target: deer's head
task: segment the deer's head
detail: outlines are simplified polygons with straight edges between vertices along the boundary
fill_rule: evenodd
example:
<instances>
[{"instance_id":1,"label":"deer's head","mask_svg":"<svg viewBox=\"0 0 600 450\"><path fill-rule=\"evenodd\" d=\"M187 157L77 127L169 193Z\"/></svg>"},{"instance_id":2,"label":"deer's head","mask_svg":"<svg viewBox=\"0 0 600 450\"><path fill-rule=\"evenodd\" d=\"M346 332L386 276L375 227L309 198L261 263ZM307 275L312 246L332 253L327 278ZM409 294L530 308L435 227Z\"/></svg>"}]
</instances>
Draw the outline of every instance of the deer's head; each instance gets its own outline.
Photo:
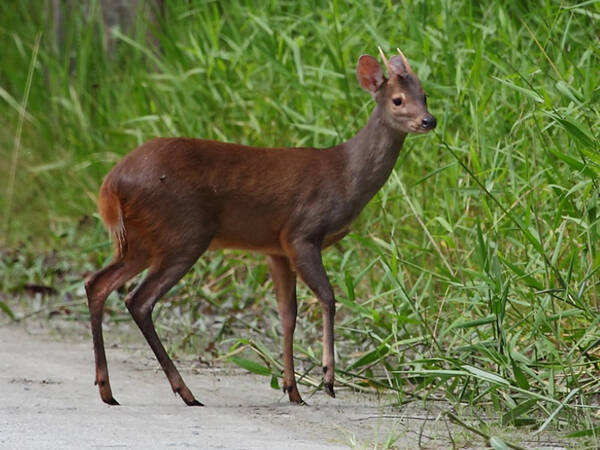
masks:
<instances>
[{"instance_id":1,"label":"deer's head","mask_svg":"<svg viewBox=\"0 0 600 450\"><path fill-rule=\"evenodd\" d=\"M380 65L375 58L369 55L363 55L359 58L357 68L357 77L362 88L370 93L381 109L385 122L394 130L405 133L423 133L433 130L436 126L436 118L429 113L427 107L426 97L419 80L402 53L398 48L398 55L394 55L388 60L379 47L380 54L387 69L388 78L386 78Z\"/></svg>"}]
</instances>

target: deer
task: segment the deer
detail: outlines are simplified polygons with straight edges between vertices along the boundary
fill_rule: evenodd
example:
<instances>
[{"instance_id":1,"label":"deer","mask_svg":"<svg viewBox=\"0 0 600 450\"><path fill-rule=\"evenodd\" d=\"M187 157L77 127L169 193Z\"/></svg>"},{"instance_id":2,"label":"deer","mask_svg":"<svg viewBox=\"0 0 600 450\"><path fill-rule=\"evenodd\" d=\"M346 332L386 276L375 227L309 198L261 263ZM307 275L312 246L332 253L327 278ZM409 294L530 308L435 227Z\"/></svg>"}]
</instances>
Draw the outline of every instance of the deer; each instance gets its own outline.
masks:
<instances>
[{"instance_id":1,"label":"deer","mask_svg":"<svg viewBox=\"0 0 600 450\"><path fill-rule=\"evenodd\" d=\"M380 46L379 51L388 76L374 57L364 53L358 60L356 73L360 85L376 103L366 124L356 135L345 142L328 148L262 148L215 141L181 137L156 138L146 142L122 158L105 177L98 194L98 211L114 242L114 257L107 266L89 276L85 282L95 360L95 380L102 402L118 406L111 389L102 331L103 307L109 294L146 269L146 277L124 298L125 305L154 353L174 392L189 406L203 406L188 388L157 335L152 316L154 306L188 271L198 258L208 250L241 249L265 254L273 285L283 332L283 389L292 403L304 404L296 383L293 354L293 338L297 315L296 281L298 276L318 299L322 312L322 355L323 387L326 394L335 398L334 323L336 300L322 260L322 250L339 241L349 232L349 227L390 176L408 133L426 133L436 128L436 119L429 112L421 83L400 49L388 60Z\"/></svg>"}]
</instances>

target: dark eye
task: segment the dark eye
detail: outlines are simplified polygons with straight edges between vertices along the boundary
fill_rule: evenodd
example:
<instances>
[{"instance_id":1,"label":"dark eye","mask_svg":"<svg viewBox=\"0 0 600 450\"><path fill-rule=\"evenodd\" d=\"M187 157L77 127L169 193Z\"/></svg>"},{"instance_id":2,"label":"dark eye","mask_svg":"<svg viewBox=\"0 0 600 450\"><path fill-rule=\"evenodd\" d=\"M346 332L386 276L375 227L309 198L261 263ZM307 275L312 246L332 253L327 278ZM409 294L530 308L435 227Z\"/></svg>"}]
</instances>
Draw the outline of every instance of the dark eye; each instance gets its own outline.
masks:
<instances>
[{"instance_id":1,"label":"dark eye","mask_svg":"<svg viewBox=\"0 0 600 450\"><path fill-rule=\"evenodd\" d=\"M399 106L402 104L402 98L398 97L397 98L393 98L392 101L394 105Z\"/></svg>"},{"instance_id":2,"label":"dark eye","mask_svg":"<svg viewBox=\"0 0 600 450\"><path fill-rule=\"evenodd\" d=\"M427 105L427 95L424 95L424 99L423 100L425 105Z\"/></svg>"}]
</instances>

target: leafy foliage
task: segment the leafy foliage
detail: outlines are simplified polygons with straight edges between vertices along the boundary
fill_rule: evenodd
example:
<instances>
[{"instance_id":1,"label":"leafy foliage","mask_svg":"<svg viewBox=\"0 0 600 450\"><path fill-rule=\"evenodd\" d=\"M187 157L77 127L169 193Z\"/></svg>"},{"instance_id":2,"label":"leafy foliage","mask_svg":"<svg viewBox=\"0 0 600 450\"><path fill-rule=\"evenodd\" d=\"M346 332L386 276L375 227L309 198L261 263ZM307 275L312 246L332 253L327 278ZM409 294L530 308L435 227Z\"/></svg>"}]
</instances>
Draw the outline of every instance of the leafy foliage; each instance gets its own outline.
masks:
<instances>
[{"instance_id":1,"label":"leafy foliage","mask_svg":"<svg viewBox=\"0 0 600 450\"><path fill-rule=\"evenodd\" d=\"M115 53L107 55L97 1L87 13L82 6L72 11L61 48L43 10L28 8L26 2L0 4L0 44L4 50L0 74L0 111L8 119L0 130L1 160L11 161L19 117L23 120L22 150L18 160L13 206L7 210L8 197L0 197L8 247L32 238L25 248L63 247L81 274L108 259L110 247L97 222L79 233L75 222L95 211L94 200L103 175L125 152L155 135L185 135L265 146L328 146L350 137L365 123L371 108L370 100L356 85L353 66L359 54L401 46L422 81L439 128L429 136L409 136L392 177L355 223L354 233L324 256L340 304L336 327L341 381L358 388L393 390L401 401L406 395L429 399L442 397L455 404L485 407L498 412L501 425L526 425L538 430L567 426L572 437L598 436L599 342L599 254L600 94L598 27L600 4L593 1L570 5L552 0L528 2L409 1L374 4L355 1L314 2L166 2L165 22L152 28L141 17L132 36L114 29ZM157 312L165 322L174 311L181 320L171 327L188 329L188 336L207 331L195 296L208 300L210 314L223 314L215 340L249 330L262 331L262 340L277 336L276 312L264 263L259 257L233 252L203 258ZM297 350L309 361L318 361L319 306L308 291L302 289ZM278 371L276 352L245 341L243 345L258 351L262 364L234 355L236 364L266 375ZM4 292L17 290L34 275L3 253ZM42 33L27 106L22 101L37 36ZM9 297L0 302L0 309L12 315ZM148 31L157 36L158 47L147 43ZM1 165L0 178L6 179L11 168ZM75 290L73 278L59 290Z\"/></svg>"}]
</instances>

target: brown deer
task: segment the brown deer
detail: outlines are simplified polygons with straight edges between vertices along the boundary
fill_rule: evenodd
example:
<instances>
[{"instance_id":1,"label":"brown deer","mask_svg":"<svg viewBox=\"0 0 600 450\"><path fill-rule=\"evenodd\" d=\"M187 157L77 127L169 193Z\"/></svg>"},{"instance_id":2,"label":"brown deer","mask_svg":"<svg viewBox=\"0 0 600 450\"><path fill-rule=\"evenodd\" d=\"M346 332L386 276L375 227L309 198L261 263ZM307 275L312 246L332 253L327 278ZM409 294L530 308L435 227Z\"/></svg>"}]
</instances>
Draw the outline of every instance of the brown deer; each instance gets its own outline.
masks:
<instances>
[{"instance_id":1,"label":"brown deer","mask_svg":"<svg viewBox=\"0 0 600 450\"><path fill-rule=\"evenodd\" d=\"M207 249L247 249L265 254L275 290L283 329L284 389L292 403L303 403L296 384L293 360L293 336L297 314L296 273L315 294L321 304L323 319L323 350L322 359L324 390L334 398L334 337L335 297L322 262L321 250L345 236L351 223L389 177L407 133L425 133L436 127L436 120L428 111L421 83L400 50L388 60L379 48L388 73L387 79L375 58L364 54L358 60L357 75L360 86L371 94L376 104L366 126L347 142L326 149L304 148L261 148L190 138L159 138L148 141L124 157L107 175L100 189L98 204L100 214L115 240L115 257L108 266L93 274L86 283L95 357L96 382L103 402L117 406L111 390L102 334L103 307L108 294L145 269L149 269L146 277L125 299L126 305L161 365L173 389L187 405L201 405L188 388L164 348L153 326L152 311L158 300L177 283Z\"/></svg>"}]
</instances>

